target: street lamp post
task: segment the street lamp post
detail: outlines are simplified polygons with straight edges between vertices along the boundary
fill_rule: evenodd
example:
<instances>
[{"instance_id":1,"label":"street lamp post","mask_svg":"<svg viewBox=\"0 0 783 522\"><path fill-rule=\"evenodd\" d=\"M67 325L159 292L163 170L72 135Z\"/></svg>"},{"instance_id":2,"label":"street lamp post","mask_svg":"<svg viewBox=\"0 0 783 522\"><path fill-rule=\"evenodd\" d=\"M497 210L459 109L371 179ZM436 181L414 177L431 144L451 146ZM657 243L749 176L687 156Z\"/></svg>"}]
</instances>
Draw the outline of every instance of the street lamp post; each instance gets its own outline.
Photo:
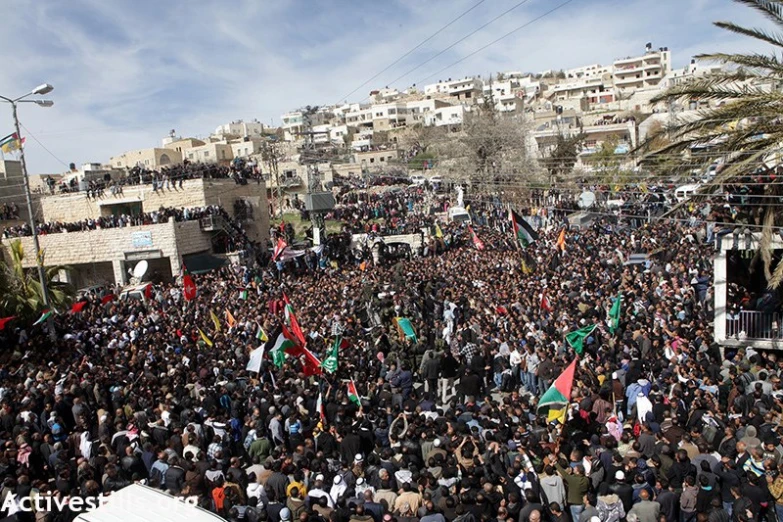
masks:
<instances>
[{"instance_id":1,"label":"street lamp post","mask_svg":"<svg viewBox=\"0 0 783 522\"><path fill-rule=\"evenodd\" d=\"M39 281L42 289L42 293L45 307L50 309L51 305L43 264L40 254L40 248L38 235L35 222L27 169L24 152L24 146L20 146L20 161L23 179L23 186L25 193L29 224L31 228ZM22 138L17 112L17 107L19 103L34 103L43 107L51 107L54 103L49 100L25 100L28 96L35 95L46 95L54 89L50 84L42 84L23 96L14 99L0 96L0 100L11 104L17 140ZM56 335L53 326L53 322L50 316L47 325L50 336L54 341Z\"/></svg>"}]
</instances>

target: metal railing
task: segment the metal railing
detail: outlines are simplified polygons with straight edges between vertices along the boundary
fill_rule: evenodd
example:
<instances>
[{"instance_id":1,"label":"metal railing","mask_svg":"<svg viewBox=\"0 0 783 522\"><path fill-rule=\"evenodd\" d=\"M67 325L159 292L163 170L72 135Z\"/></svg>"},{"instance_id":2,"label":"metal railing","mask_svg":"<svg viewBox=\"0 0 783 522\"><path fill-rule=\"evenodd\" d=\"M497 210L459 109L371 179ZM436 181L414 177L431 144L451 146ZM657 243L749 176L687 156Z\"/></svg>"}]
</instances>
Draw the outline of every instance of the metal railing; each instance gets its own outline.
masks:
<instances>
[{"instance_id":1,"label":"metal railing","mask_svg":"<svg viewBox=\"0 0 783 522\"><path fill-rule=\"evenodd\" d=\"M776 312L742 311L735 314L728 313L726 323L726 338L733 339L779 340L783 339L783 325L781 325L780 314Z\"/></svg>"}]
</instances>

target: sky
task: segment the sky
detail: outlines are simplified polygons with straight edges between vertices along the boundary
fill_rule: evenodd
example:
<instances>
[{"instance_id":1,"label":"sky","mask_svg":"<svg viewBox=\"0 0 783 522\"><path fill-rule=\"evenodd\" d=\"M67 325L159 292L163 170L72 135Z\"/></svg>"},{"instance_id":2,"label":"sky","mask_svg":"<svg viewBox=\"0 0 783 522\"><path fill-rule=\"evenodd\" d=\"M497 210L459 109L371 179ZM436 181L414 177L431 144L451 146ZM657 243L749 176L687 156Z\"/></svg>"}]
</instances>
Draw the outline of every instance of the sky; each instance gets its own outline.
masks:
<instances>
[{"instance_id":1,"label":"sky","mask_svg":"<svg viewBox=\"0 0 783 522\"><path fill-rule=\"evenodd\" d=\"M2 0L4 15L0 20L0 48L5 49L0 67L0 96L16 97L45 82L56 88L47 98L56 102L51 109L29 104L20 105L19 116L24 128L28 169L32 175L67 171L68 163L107 162L109 157L133 149L156 146L173 129L182 137L206 137L219 125L242 118L279 126L282 114L305 105L325 105L346 101L361 102L373 88L421 86L441 80L508 71L539 71L609 63L618 58L642 54L646 42L671 49L675 67L685 66L694 54L719 51L769 51L764 46L714 27L712 21L725 20L754 27L770 27L761 15L730 0L408 0L235 0L231 2L124 0ZM361 85L477 3L476 7L367 85ZM14 131L10 108L0 104L0 137ZM507 10L503 16L409 74L402 76ZM518 31L463 61L454 63L520 26Z\"/></svg>"}]
</instances>

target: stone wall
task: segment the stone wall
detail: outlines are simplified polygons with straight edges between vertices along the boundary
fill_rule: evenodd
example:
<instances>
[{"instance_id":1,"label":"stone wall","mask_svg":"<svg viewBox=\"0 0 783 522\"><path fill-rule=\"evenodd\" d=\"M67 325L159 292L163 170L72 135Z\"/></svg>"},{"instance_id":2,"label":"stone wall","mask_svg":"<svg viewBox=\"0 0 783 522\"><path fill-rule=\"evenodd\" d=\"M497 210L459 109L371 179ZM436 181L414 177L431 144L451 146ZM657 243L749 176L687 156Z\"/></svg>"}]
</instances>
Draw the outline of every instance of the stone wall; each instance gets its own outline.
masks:
<instances>
[{"instance_id":1,"label":"stone wall","mask_svg":"<svg viewBox=\"0 0 783 522\"><path fill-rule=\"evenodd\" d=\"M194 179L184 181L182 189L165 189L154 191L151 185L125 187L124 193L112 196L109 192L99 199L88 199L85 193L79 193L42 197L41 202L45 222L73 222L112 214L109 206L125 203L141 203L143 212L153 212L162 207L189 208L211 205L221 205L230 215L234 216L234 202L238 199L249 201L253 208L253 221L248 221L243 223L251 238L260 241L268 238L269 221L266 184L253 182L241 186L231 180Z\"/></svg>"},{"instance_id":2,"label":"stone wall","mask_svg":"<svg viewBox=\"0 0 783 522\"><path fill-rule=\"evenodd\" d=\"M94 278L85 272L96 272L99 267L91 268L93 263L111 262L115 281L123 282L127 281L127 268L134 266L141 258L165 258L169 260L172 276L178 276L180 269L180 261L183 255L207 251L211 249L210 234L202 232L197 221L191 221L178 223L171 221L163 224L45 235L39 236L40 247L45 251L45 262L47 266L64 265L72 266L77 273L72 276L75 285ZM35 258L32 237L21 238L26 255L24 266L30 268L35 267ZM3 255L8 259L7 245L11 240L4 240L2 247ZM100 268L102 275L106 269Z\"/></svg>"}]
</instances>

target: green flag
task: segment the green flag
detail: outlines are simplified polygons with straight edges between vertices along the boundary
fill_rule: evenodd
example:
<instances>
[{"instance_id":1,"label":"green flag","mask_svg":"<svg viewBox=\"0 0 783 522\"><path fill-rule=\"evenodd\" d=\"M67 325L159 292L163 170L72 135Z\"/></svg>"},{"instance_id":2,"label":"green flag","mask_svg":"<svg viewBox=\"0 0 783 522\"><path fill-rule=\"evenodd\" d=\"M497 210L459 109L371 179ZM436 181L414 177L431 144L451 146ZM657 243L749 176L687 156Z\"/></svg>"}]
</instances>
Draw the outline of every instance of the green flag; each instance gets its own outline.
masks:
<instances>
[{"instance_id":1,"label":"green flag","mask_svg":"<svg viewBox=\"0 0 783 522\"><path fill-rule=\"evenodd\" d=\"M286 355L286 350L294 347L295 343L290 338L286 336L284 331L282 328L278 328L272 335L270 341L274 343L272 347L269 351L273 364L278 368L282 367L285 361Z\"/></svg>"},{"instance_id":2,"label":"green flag","mask_svg":"<svg viewBox=\"0 0 783 522\"><path fill-rule=\"evenodd\" d=\"M622 305L622 292L619 292L609 312L609 317L610 321L609 330L611 334L614 334L616 330L619 326L620 319L622 311L621 309Z\"/></svg>"},{"instance_id":3,"label":"green flag","mask_svg":"<svg viewBox=\"0 0 783 522\"><path fill-rule=\"evenodd\" d=\"M597 325L593 324L569 333L565 337L567 342L575 351L578 355L582 355L584 348L584 341L595 329Z\"/></svg>"},{"instance_id":4,"label":"green flag","mask_svg":"<svg viewBox=\"0 0 783 522\"><path fill-rule=\"evenodd\" d=\"M342 338L339 334L335 339L331 349L321 365L322 368L329 373L333 373L337 370L338 364L338 358L339 350L342 342Z\"/></svg>"}]
</instances>

